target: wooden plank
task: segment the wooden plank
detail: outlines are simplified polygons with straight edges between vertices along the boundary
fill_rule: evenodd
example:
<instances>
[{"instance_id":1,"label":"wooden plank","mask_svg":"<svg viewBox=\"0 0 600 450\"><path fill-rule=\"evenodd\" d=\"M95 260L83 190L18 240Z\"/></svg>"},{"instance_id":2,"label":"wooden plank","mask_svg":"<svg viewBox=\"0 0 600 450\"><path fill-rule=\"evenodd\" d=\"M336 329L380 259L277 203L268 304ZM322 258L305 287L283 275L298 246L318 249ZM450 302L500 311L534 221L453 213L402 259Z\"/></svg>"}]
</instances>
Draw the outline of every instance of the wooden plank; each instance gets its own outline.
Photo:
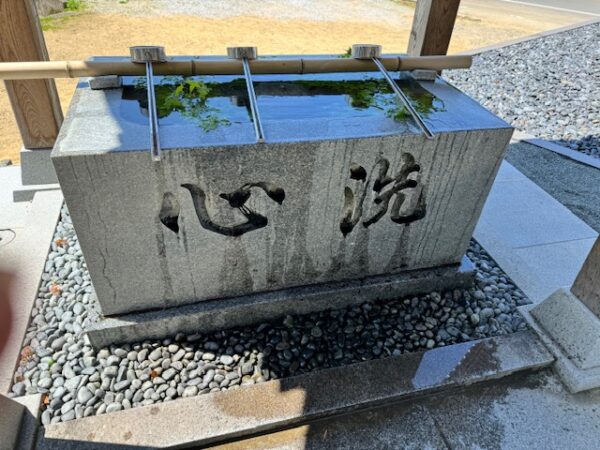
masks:
<instances>
[{"instance_id":1,"label":"wooden plank","mask_svg":"<svg viewBox=\"0 0 600 450\"><path fill-rule=\"evenodd\" d=\"M572 293L576 296L593 312L600 318L600 236L596 241L589 254L571 289Z\"/></svg>"},{"instance_id":2,"label":"wooden plank","mask_svg":"<svg viewBox=\"0 0 600 450\"><path fill-rule=\"evenodd\" d=\"M54 80L29 80L25 81L5 81L8 94L21 135L25 147L31 149L52 147L55 141L63 119L60 103ZM0 17L2 25L0 29L0 61L6 62L17 61L37 61L48 60L48 55L43 35L33 0L1 0L0 5Z\"/></svg>"},{"instance_id":3,"label":"wooden plank","mask_svg":"<svg viewBox=\"0 0 600 450\"><path fill-rule=\"evenodd\" d=\"M418 0L413 21L412 29L409 40L408 53L412 55L445 55L448 49L456 18L458 11L460 0Z\"/></svg>"}]
</instances>

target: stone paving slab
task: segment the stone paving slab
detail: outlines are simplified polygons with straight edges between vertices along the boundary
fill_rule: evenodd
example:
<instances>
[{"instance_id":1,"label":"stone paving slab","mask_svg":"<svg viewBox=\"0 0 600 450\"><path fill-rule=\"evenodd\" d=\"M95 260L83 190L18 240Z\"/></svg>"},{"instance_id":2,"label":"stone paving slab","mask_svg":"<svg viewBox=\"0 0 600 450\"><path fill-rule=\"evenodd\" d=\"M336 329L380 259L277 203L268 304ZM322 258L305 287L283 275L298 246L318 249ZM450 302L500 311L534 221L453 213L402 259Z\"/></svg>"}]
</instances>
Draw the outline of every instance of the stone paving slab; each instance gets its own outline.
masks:
<instances>
[{"instance_id":1,"label":"stone paving slab","mask_svg":"<svg viewBox=\"0 0 600 450\"><path fill-rule=\"evenodd\" d=\"M554 374L547 370L524 376L517 376L485 385L482 389L479 385L464 391L428 399L423 403L434 418L439 432L443 434L449 447L453 449L554 450L589 450L598 448L600 440L600 390L574 395L569 394Z\"/></svg>"},{"instance_id":2,"label":"stone paving slab","mask_svg":"<svg viewBox=\"0 0 600 450\"><path fill-rule=\"evenodd\" d=\"M563 205L530 180L524 177L510 181L499 181L495 182L487 200L477 227L478 230L494 233L512 247L516 248L595 237L597 233L588 225L576 217ZM516 169L512 167L511 174L514 178ZM509 164L504 161L503 166Z\"/></svg>"},{"instance_id":3,"label":"stone paving slab","mask_svg":"<svg viewBox=\"0 0 600 450\"><path fill-rule=\"evenodd\" d=\"M474 237L489 253L534 303L540 302L557 289L572 282L583 263L598 233L509 163L504 160L485 205L479 222L475 230Z\"/></svg>"},{"instance_id":4,"label":"stone paving slab","mask_svg":"<svg viewBox=\"0 0 600 450\"><path fill-rule=\"evenodd\" d=\"M444 436L439 432L429 411L418 403L407 402L320 421L307 425L269 434L216 446L210 448L216 450L278 449L295 450L325 450L344 449L379 450L400 449L404 450L449 449L444 440Z\"/></svg>"},{"instance_id":5,"label":"stone paving slab","mask_svg":"<svg viewBox=\"0 0 600 450\"><path fill-rule=\"evenodd\" d=\"M328 419L304 426L212 447L221 450L269 449L304 450L323 449L327 450L356 448L386 450L429 449L560 450L594 450L600 437L600 389L584 394L570 395L549 369L533 373L520 373L492 383L484 383L456 391L443 393L418 400Z\"/></svg>"},{"instance_id":6,"label":"stone paving slab","mask_svg":"<svg viewBox=\"0 0 600 450\"><path fill-rule=\"evenodd\" d=\"M479 382L503 377L517 371L539 369L553 363L553 358L533 333L526 331L509 335L464 343L405 355L314 372L306 375L268 382L233 390L190 398L47 426L39 449L97 448L101 445L121 445L158 448L173 446L203 446L240 438L251 434L271 432L336 415L380 406Z\"/></svg>"},{"instance_id":7,"label":"stone paving slab","mask_svg":"<svg viewBox=\"0 0 600 450\"><path fill-rule=\"evenodd\" d=\"M20 167L16 166L0 167L0 229L17 229L23 227L30 207L30 203L14 203L12 192L21 186L20 171Z\"/></svg>"},{"instance_id":8,"label":"stone paving slab","mask_svg":"<svg viewBox=\"0 0 600 450\"><path fill-rule=\"evenodd\" d=\"M555 286L570 288L581 268L585 259L595 242L595 238L584 239L567 241L521 248L515 249L515 255L523 261L525 270L536 273L537 277L542 280L552 280L552 285L542 285L538 295L545 296L551 295L555 290ZM557 264L548 264L549 261L557 262Z\"/></svg>"}]
</instances>

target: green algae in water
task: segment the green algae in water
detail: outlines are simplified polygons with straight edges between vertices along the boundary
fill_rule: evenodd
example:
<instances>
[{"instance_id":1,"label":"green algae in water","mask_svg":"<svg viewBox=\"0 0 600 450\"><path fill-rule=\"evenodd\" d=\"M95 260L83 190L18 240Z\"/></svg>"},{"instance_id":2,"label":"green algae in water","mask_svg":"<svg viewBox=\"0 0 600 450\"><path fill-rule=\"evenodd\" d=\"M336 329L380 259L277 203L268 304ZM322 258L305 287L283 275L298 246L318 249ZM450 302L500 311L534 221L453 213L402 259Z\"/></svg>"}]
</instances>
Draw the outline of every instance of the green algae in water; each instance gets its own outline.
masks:
<instances>
[{"instance_id":1,"label":"green algae in water","mask_svg":"<svg viewBox=\"0 0 600 450\"><path fill-rule=\"evenodd\" d=\"M357 110L373 108L383 111L386 116L397 121L404 121L412 117L410 113L393 92L385 79L369 78L362 80L322 81L299 80L292 82L308 90L308 95L347 95L351 106ZM421 87L418 83L411 79L396 80L398 85L408 98L412 105L422 117L426 117L433 112L443 111L443 103L429 92Z\"/></svg>"},{"instance_id":2,"label":"green algae in water","mask_svg":"<svg viewBox=\"0 0 600 450\"><path fill-rule=\"evenodd\" d=\"M336 74L337 79L329 80L301 79L265 81L255 81L254 85L262 117L266 121L329 118L333 119L355 116L357 111L364 111L372 115L381 115L399 122L412 120L409 112L392 91L385 80L371 77L351 80L339 79L340 75ZM185 77L162 77L155 87L155 93L159 119L174 121L182 119L196 123L205 133L233 123L248 123L252 122L245 80L240 78L225 82L205 81L198 77ZM398 80L398 84L418 112L425 118L433 112L444 110L442 102L409 77ZM145 78L139 78L133 86L125 86L123 100L137 100L141 108L147 108L147 96Z\"/></svg>"},{"instance_id":3,"label":"green algae in water","mask_svg":"<svg viewBox=\"0 0 600 450\"><path fill-rule=\"evenodd\" d=\"M222 114L221 108L211 105L209 99L214 96L213 89L221 83L207 83L194 78L180 77L163 77L159 83L155 85L155 94L158 119L167 117L176 112L183 118L194 121L206 132L210 132L221 126L229 126L232 122ZM143 94L141 100L147 95L146 78L138 78L133 88ZM139 102L143 106L142 101Z\"/></svg>"}]
</instances>

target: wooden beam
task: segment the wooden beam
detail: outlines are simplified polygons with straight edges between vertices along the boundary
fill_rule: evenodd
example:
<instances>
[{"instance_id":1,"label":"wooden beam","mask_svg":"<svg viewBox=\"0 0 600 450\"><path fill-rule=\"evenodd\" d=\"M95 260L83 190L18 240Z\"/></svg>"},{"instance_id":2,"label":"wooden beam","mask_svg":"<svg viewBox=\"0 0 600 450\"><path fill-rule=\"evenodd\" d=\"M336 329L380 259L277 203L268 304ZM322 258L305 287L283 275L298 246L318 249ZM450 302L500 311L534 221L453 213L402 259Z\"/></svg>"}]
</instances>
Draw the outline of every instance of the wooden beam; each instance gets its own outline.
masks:
<instances>
[{"instance_id":1,"label":"wooden beam","mask_svg":"<svg viewBox=\"0 0 600 450\"><path fill-rule=\"evenodd\" d=\"M60 103L54 80L28 80L26 81L5 81L6 87L13 110L21 135L25 147L30 149L45 148L51 148L54 144L63 119ZM48 55L43 35L33 0L0 0L0 61L7 62L48 60Z\"/></svg>"},{"instance_id":2,"label":"wooden beam","mask_svg":"<svg viewBox=\"0 0 600 450\"><path fill-rule=\"evenodd\" d=\"M408 51L410 55L420 56L431 55L443 55L447 54L448 49L458 11L460 0L418 0L417 3L409 40Z\"/></svg>"},{"instance_id":3,"label":"wooden beam","mask_svg":"<svg viewBox=\"0 0 600 450\"><path fill-rule=\"evenodd\" d=\"M571 289L572 293L584 303L596 316L600 317L600 236L596 241L589 254Z\"/></svg>"}]
</instances>

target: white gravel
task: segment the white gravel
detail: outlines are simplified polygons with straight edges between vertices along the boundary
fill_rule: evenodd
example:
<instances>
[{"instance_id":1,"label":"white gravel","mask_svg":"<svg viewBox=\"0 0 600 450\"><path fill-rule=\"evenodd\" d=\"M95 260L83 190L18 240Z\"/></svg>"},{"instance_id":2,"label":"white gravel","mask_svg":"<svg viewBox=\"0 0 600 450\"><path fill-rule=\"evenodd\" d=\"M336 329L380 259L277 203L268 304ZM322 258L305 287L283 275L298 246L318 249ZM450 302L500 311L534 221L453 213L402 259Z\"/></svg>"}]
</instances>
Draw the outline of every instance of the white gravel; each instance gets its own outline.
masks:
<instances>
[{"instance_id":1,"label":"white gravel","mask_svg":"<svg viewBox=\"0 0 600 450\"><path fill-rule=\"evenodd\" d=\"M475 58L473 67L469 70L445 71L445 77L485 106L520 130L544 139L553 140L590 155L600 158L600 22L580 28L483 53Z\"/></svg>"}]
</instances>

